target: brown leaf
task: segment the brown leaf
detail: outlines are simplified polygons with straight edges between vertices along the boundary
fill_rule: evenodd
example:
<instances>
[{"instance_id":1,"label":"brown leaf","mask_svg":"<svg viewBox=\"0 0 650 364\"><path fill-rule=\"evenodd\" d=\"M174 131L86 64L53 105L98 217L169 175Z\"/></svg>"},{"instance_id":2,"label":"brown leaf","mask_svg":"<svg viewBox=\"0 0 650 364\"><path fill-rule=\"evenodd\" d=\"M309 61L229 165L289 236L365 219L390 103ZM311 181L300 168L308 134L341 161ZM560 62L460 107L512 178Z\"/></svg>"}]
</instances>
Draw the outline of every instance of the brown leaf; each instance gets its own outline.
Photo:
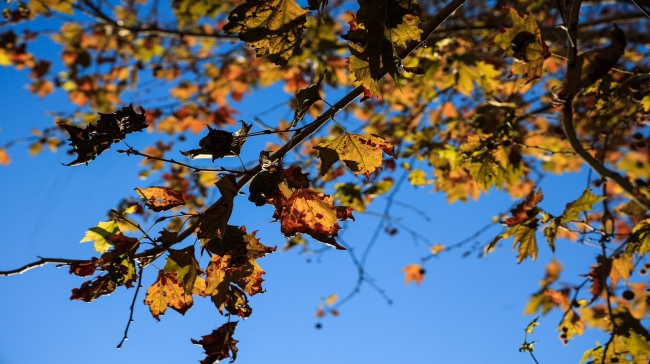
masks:
<instances>
[{"instance_id":1,"label":"brown leaf","mask_svg":"<svg viewBox=\"0 0 650 364\"><path fill-rule=\"evenodd\" d=\"M69 273L82 277L93 275L97 267L98 263L98 259L93 256L92 260L80 262L74 262L70 264L70 268Z\"/></svg>"},{"instance_id":2,"label":"brown leaf","mask_svg":"<svg viewBox=\"0 0 650 364\"><path fill-rule=\"evenodd\" d=\"M100 296L105 295L109 295L115 290L116 286L110 279L109 275L102 275L104 276L99 276L92 280L83 283L80 288L74 288L71 295L70 300L82 300L86 302L90 302Z\"/></svg>"},{"instance_id":3,"label":"brown leaf","mask_svg":"<svg viewBox=\"0 0 650 364\"><path fill-rule=\"evenodd\" d=\"M201 364L212 364L226 358L232 357L230 363L234 362L236 359L238 350L236 346L237 342L233 337L237 322L228 322L212 332L211 334L202 336L202 340L191 339L191 342L196 345L202 346L206 355L205 359L200 361Z\"/></svg>"},{"instance_id":4,"label":"brown leaf","mask_svg":"<svg viewBox=\"0 0 650 364\"><path fill-rule=\"evenodd\" d=\"M512 227L521 223L535 216L529 216L529 211L536 207L537 204L543 200L543 194L541 188L536 192L533 190L529 193L527 197L512 210L511 209L512 217L506 218L505 223L508 227Z\"/></svg>"},{"instance_id":5,"label":"brown leaf","mask_svg":"<svg viewBox=\"0 0 650 364\"><path fill-rule=\"evenodd\" d=\"M165 211L185 204L181 191L177 191L166 187L153 186L155 187L143 188L145 189L137 188L135 189L141 197L146 201L145 205L156 212Z\"/></svg>"},{"instance_id":6,"label":"brown leaf","mask_svg":"<svg viewBox=\"0 0 650 364\"><path fill-rule=\"evenodd\" d=\"M182 285L178 280L176 272L166 274L164 270L160 270L158 278L148 289L145 296L144 303L148 305L153 316L156 320L160 321L159 315L164 315L167 308L170 307L183 315L193 304L193 299L191 294L186 294Z\"/></svg>"},{"instance_id":7,"label":"brown leaf","mask_svg":"<svg viewBox=\"0 0 650 364\"><path fill-rule=\"evenodd\" d=\"M309 189L301 188L294 191L289 199L275 212L274 217L281 220L281 231L285 237L291 237L299 233L309 235L319 241L332 246L340 250L345 250L345 248L337 243L335 238L341 228L337 220L355 219L352 215L352 211L349 207L339 206L333 206L333 198L328 195L315 192Z\"/></svg>"},{"instance_id":8,"label":"brown leaf","mask_svg":"<svg viewBox=\"0 0 650 364\"><path fill-rule=\"evenodd\" d=\"M309 188L310 182L308 173L302 173L301 168L297 166L293 165L285 170L285 174L288 187L292 189L305 188Z\"/></svg>"}]
</instances>

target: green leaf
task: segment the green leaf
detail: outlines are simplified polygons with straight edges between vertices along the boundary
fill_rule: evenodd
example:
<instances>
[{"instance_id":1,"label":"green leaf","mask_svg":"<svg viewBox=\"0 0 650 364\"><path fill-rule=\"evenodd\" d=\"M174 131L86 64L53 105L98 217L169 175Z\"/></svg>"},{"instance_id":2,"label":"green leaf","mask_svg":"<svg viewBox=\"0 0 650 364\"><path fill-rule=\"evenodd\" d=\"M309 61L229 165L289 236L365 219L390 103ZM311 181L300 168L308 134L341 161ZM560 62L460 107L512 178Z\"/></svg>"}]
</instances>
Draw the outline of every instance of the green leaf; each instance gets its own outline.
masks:
<instances>
[{"instance_id":1,"label":"green leaf","mask_svg":"<svg viewBox=\"0 0 650 364\"><path fill-rule=\"evenodd\" d=\"M108 222L99 222L97 226L89 229L86 233L83 239L80 241L81 243L94 241L94 247L97 252L101 253L105 252L110 249L113 244L107 239L115 234L119 234L121 233L117 224L115 221L110 221Z\"/></svg>"},{"instance_id":2,"label":"green leaf","mask_svg":"<svg viewBox=\"0 0 650 364\"><path fill-rule=\"evenodd\" d=\"M517 261L520 263L529 256L535 261L537 257L538 251L536 240L536 220L533 220L530 224L520 225L515 234L513 249L519 244Z\"/></svg>"},{"instance_id":3,"label":"green leaf","mask_svg":"<svg viewBox=\"0 0 650 364\"><path fill-rule=\"evenodd\" d=\"M180 281L184 289L186 294L191 294L197 277L201 271L198 263L195 257L194 250L194 246L191 245L181 250L169 249L169 254L164 270L169 273L176 272L178 281Z\"/></svg>"},{"instance_id":4,"label":"green leaf","mask_svg":"<svg viewBox=\"0 0 650 364\"><path fill-rule=\"evenodd\" d=\"M541 324L538 322L539 316L529 323L525 330L527 332L525 333L532 334L533 332L534 327L538 326Z\"/></svg>"},{"instance_id":5,"label":"green leaf","mask_svg":"<svg viewBox=\"0 0 650 364\"><path fill-rule=\"evenodd\" d=\"M633 329L629 329L629 338L621 337L624 342L627 348L633 355L638 356L650 356L650 345L644 336L637 334Z\"/></svg>"},{"instance_id":6,"label":"green leaf","mask_svg":"<svg viewBox=\"0 0 650 364\"><path fill-rule=\"evenodd\" d=\"M589 190L591 189L586 189L580 197L575 201L567 204L564 212L560 217L560 223L565 223L570 221L579 219L579 215L583 212L592 210L594 204L604 200L605 197L595 195Z\"/></svg>"},{"instance_id":7,"label":"green leaf","mask_svg":"<svg viewBox=\"0 0 650 364\"><path fill-rule=\"evenodd\" d=\"M385 29L385 36L398 46L405 48L407 43L412 40L417 41L421 41L421 35L422 31L419 27L420 18L415 15L407 14L402 17L402 22L395 28L389 29Z\"/></svg>"},{"instance_id":8,"label":"green leaf","mask_svg":"<svg viewBox=\"0 0 650 364\"><path fill-rule=\"evenodd\" d=\"M554 251L555 253L555 242L559 226L558 219L553 219L550 225L546 226L543 231L545 237L553 253Z\"/></svg>"},{"instance_id":9,"label":"green leaf","mask_svg":"<svg viewBox=\"0 0 650 364\"><path fill-rule=\"evenodd\" d=\"M349 69L354 75L357 81L362 83L364 90L364 98L362 99L370 98L381 95L379 87L378 81L371 77L369 62L360 57L364 50L364 48L358 45L349 42L348 45L352 54L349 59Z\"/></svg>"}]
</instances>

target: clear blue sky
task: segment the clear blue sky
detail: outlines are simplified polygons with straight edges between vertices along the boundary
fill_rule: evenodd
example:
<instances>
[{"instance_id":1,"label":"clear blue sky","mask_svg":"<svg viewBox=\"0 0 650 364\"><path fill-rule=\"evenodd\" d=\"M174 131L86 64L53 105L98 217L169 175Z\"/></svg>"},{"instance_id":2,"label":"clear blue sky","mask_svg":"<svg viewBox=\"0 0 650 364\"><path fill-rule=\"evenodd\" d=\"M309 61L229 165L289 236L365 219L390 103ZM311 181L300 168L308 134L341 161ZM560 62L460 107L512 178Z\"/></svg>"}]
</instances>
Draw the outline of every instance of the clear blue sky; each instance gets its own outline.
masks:
<instances>
[{"instance_id":1,"label":"clear blue sky","mask_svg":"<svg viewBox=\"0 0 650 364\"><path fill-rule=\"evenodd\" d=\"M333 293L345 296L356 283L356 270L347 253L331 250L317 257L277 252L258 261L266 271L265 294L252 297L253 316L238 325L235 336L240 342L238 363L515 363L533 363L528 354L518 352L525 326L535 317L521 314L552 256L541 235L539 260L516 264L516 253L510 250L511 240L486 260L460 257L464 249L430 260L422 286L405 286L401 269L427 255L427 247L403 232L391 237L382 233L365 267L394 302L390 307L371 287L364 285L360 294L340 309L340 317L314 318L319 299ZM51 265L16 276L0 278L0 364L49 363L190 363L204 358L201 347L191 345L190 338L200 338L225 322L209 299L198 299L184 317L170 309L157 323L143 304L144 291L140 291L128 340L120 351L114 349L122 337L134 291L122 288L89 304L69 300L71 290L86 280L69 274L66 267L58 269ZM87 229L106 219L105 212L123 197L133 195L133 188L150 186L156 180L137 180L139 158L107 152L88 166L64 167L59 163L71 161L64 148L55 154L47 152L30 159L24 144L11 149L12 165L0 168L3 208L0 221L0 269L11 269L35 260L36 256L86 259L97 255L91 244L78 244ZM511 205L510 198L495 191L476 203L447 205L445 196L405 186L396 199L425 209L432 219L429 223L406 209L395 207L392 213L432 242L451 245L473 233ZM27 73L0 68L2 95L0 99L0 144L29 135L29 129L50 126L53 120L43 114L68 101L61 92L40 101L25 89ZM563 347L556 330L560 317L556 312L544 318L530 339L537 340L535 355L541 363L576 363L597 338L605 342L604 336L588 334ZM230 223L257 230L263 244L284 246L278 223L271 223L271 207L257 208L240 196ZM586 173L546 178L541 185L545 191L544 209L560 213L566 202L577 198L585 187ZM579 283L599 251L592 247L561 241L555 255L565 266L562 282ZM357 214L357 221L348 223L342 238L357 250L363 250L378 222L376 217ZM241 108L254 114L278 102L277 91L249 96ZM136 148L147 146L147 134L139 134L129 139ZM144 270L144 290L155 278L155 268ZM249 161L258 152L253 141L245 145ZM499 232L497 228L478 238L483 245ZM383 212L384 201L379 198L369 210ZM324 326L319 331L314 327L318 321ZM281 116L286 109L268 118Z\"/></svg>"}]
</instances>

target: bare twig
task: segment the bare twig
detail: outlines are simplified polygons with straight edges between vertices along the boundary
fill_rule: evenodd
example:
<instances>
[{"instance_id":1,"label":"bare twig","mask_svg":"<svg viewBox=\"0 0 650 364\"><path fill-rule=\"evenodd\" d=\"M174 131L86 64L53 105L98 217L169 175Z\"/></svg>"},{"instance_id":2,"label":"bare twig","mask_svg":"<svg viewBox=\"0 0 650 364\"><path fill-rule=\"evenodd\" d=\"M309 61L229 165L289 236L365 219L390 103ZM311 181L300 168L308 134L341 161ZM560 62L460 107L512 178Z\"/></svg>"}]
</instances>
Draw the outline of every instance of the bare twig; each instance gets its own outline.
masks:
<instances>
[{"instance_id":1,"label":"bare twig","mask_svg":"<svg viewBox=\"0 0 650 364\"><path fill-rule=\"evenodd\" d=\"M74 259L56 258L46 258L38 256L39 260L25 265L21 267L11 270L4 271L0 271L0 276L9 276L14 275L21 274L25 272L34 268L40 267L46 264L60 264L57 267L85 261L85 260Z\"/></svg>"},{"instance_id":2,"label":"bare twig","mask_svg":"<svg viewBox=\"0 0 650 364\"><path fill-rule=\"evenodd\" d=\"M139 291L142 286L142 278L144 266L142 263L140 266L138 283L136 289L130 308L130 312L129 319L127 323L123 338L118 345L116 349L120 349L125 341L128 339L128 332L131 322L133 322L133 316L134 312L135 304Z\"/></svg>"}]
</instances>

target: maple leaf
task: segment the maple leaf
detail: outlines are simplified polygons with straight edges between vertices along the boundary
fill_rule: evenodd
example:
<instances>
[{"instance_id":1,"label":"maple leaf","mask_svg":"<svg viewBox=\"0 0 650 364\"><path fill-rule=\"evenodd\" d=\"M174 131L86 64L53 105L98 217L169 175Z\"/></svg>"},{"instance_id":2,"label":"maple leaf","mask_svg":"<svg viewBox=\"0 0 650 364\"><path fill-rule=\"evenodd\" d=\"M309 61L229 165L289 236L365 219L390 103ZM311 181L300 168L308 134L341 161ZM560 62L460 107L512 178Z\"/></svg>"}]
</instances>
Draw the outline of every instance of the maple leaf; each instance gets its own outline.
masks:
<instances>
[{"instance_id":1,"label":"maple leaf","mask_svg":"<svg viewBox=\"0 0 650 364\"><path fill-rule=\"evenodd\" d=\"M517 262L520 263L529 256L535 261L537 257L538 251L536 240L536 231L537 221L533 220L528 224L519 226L516 231L514 240L513 249L519 244Z\"/></svg>"},{"instance_id":2,"label":"maple leaf","mask_svg":"<svg viewBox=\"0 0 650 364\"><path fill-rule=\"evenodd\" d=\"M580 197L576 200L567 204L565 209L560 218L560 222L564 223L579 219L579 215L582 213L593 209L593 205L605 199L605 197L595 195L589 190L591 189L586 189Z\"/></svg>"},{"instance_id":3,"label":"maple leaf","mask_svg":"<svg viewBox=\"0 0 650 364\"><path fill-rule=\"evenodd\" d=\"M281 206L276 207L274 218L281 221L281 231L285 237L291 237L299 233L308 235L319 241L334 247L340 250L345 250L345 248L337 243L335 238L341 228L337 220L353 219L351 208L342 206L333 206L333 199L331 196L315 192L309 189L301 188L295 190L289 199L284 202Z\"/></svg>"},{"instance_id":4,"label":"maple leaf","mask_svg":"<svg viewBox=\"0 0 650 364\"><path fill-rule=\"evenodd\" d=\"M497 35L494 39L495 44L499 46L506 51L506 56L514 58L512 69L512 74L522 74L528 83L534 80L541 78L543 70L543 61L550 56L548 48L542 38L540 30L533 16L521 16L514 8L508 7L514 27L502 29L502 33Z\"/></svg>"},{"instance_id":5,"label":"maple leaf","mask_svg":"<svg viewBox=\"0 0 650 364\"><path fill-rule=\"evenodd\" d=\"M382 165L383 160L382 151L388 155L396 158L394 152L393 146L384 139L374 135L368 134L355 134L347 133L329 142L324 142L314 147L319 153L321 160L321 174L325 175L335 161L341 160L355 174L363 174L369 179L370 174Z\"/></svg>"},{"instance_id":6,"label":"maple leaf","mask_svg":"<svg viewBox=\"0 0 650 364\"><path fill-rule=\"evenodd\" d=\"M611 260L599 255L597 259L598 264L593 265L590 270L589 274L581 275L588 277L592 280L592 284L590 290L591 295L592 293L592 298L589 303L592 303L598 298L605 288L606 281L605 283L606 278L610 275L612 264Z\"/></svg>"},{"instance_id":7,"label":"maple leaf","mask_svg":"<svg viewBox=\"0 0 650 364\"><path fill-rule=\"evenodd\" d=\"M167 308L170 307L183 315L193 304L193 299L191 294L186 294L183 286L179 280L176 272L168 273L163 269L159 271L158 279L148 288L145 296L144 303L149 306L151 314L156 320L160 321L159 315L164 315Z\"/></svg>"},{"instance_id":8,"label":"maple leaf","mask_svg":"<svg viewBox=\"0 0 650 364\"><path fill-rule=\"evenodd\" d=\"M195 257L194 245L191 245L181 250L168 249L169 256L167 257L167 261L164 268L165 272L169 273L176 272L178 281L182 282L186 296L192 293L197 278L202 272Z\"/></svg>"},{"instance_id":9,"label":"maple leaf","mask_svg":"<svg viewBox=\"0 0 650 364\"><path fill-rule=\"evenodd\" d=\"M424 279L425 271L421 265L415 264L411 264L402 269L405 274L405 281L407 286L411 281L415 281L418 286L422 281Z\"/></svg>"},{"instance_id":10,"label":"maple leaf","mask_svg":"<svg viewBox=\"0 0 650 364\"><path fill-rule=\"evenodd\" d=\"M196 345L202 346L206 355L205 359L200 361L201 364L212 364L232 356L230 363L234 362L236 359L238 350L236 346L237 342L239 342L232 337L238 322L229 322L224 324L216 330L213 330L211 334L202 336L202 340L191 339L191 342Z\"/></svg>"},{"instance_id":11,"label":"maple leaf","mask_svg":"<svg viewBox=\"0 0 650 364\"><path fill-rule=\"evenodd\" d=\"M156 212L166 211L175 207L186 205L181 191L177 191L166 187L154 186L147 188L137 188L135 189L141 197L146 201L145 205Z\"/></svg>"},{"instance_id":12,"label":"maple leaf","mask_svg":"<svg viewBox=\"0 0 650 364\"><path fill-rule=\"evenodd\" d=\"M80 241L81 243L86 242L94 241L94 247L97 252L102 253L110 249L111 246L113 245L109 239L113 235L121 233L117 224L115 221L110 221L108 222L99 222L97 226L89 229L86 233L83 239Z\"/></svg>"},{"instance_id":13,"label":"maple leaf","mask_svg":"<svg viewBox=\"0 0 650 364\"><path fill-rule=\"evenodd\" d=\"M141 114L137 114L131 105L129 107L125 107L111 114L107 114L99 113L100 117L98 121L94 124L90 124L85 128L69 125L62 121L56 122L69 133L69 140L74 152L78 154L77 158L65 166L74 166L82 164L87 164L105 151L109 149L112 143L116 142L125 138L127 134L142 130L147 127L145 110L140 108Z\"/></svg>"},{"instance_id":14,"label":"maple leaf","mask_svg":"<svg viewBox=\"0 0 650 364\"><path fill-rule=\"evenodd\" d=\"M238 33L241 40L256 50L258 56L266 55L269 60L278 65L285 65L293 54L300 49L301 36L308 11L304 10L293 0L247 0L246 3L240 5L231 12L228 18L228 22L223 29L228 35Z\"/></svg>"},{"instance_id":15,"label":"maple leaf","mask_svg":"<svg viewBox=\"0 0 650 364\"><path fill-rule=\"evenodd\" d=\"M419 27L420 18L417 15L407 14L402 17L402 22L395 28L391 29L385 28L384 32L386 37L389 39L395 44L401 47L405 48L408 42L412 40L420 42L422 30Z\"/></svg>"},{"instance_id":16,"label":"maple leaf","mask_svg":"<svg viewBox=\"0 0 650 364\"><path fill-rule=\"evenodd\" d=\"M511 210L512 216L506 219L505 222L506 226L512 227L521 223L528 219L533 218L535 214L533 210L539 202L543 201L543 194L541 188L536 192L533 190L528 194L526 198L513 209Z\"/></svg>"},{"instance_id":17,"label":"maple leaf","mask_svg":"<svg viewBox=\"0 0 650 364\"><path fill-rule=\"evenodd\" d=\"M243 124L237 132L232 133L217 129L213 129L208 125L208 135L202 138L199 142L200 149L196 149L187 151L181 151L182 154L191 159L196 159L211 158L213 162L216 159L227 157L239 156L242 147L246 140L246 136L252 127L252 124L248 124L243 121L239 121Z\"/></svg>"},{"instance_id":18,"label":"maple leaf","mask_svg":"<svg viewBox=\"0 0 650 364\"><path fill-rule=\"evenodd\" d=\"M218 296L212 296L212 299L221 314L223 314L223 308L230 314L236 315L242 318L248 318L252 313L252 309L248 303L248 298L243 290L231 284L228 291L222 301L219 300Z\"/></svg>"},{"instance_id":19,"label":"maple leaf","mask_svg":"<svg viewBox=\"0 0 650 364\"><path fill-rule=\"evenodd\" d=\"M236 185L236 178L232 175L228 174L219 180L216 184L222 196L218 203L213 206L204 212L204 217L199 226L197 236L201 242L201 246L209 251L214 253L218 250L227 228L227 223L232 213L234 206L234 197L238 194L238 189Z\"/></svg>"},{"instance_id":20,"label":"maple leaf","mask_svg":"<svg viewBox=\"0 0 650 364\"><path fill-rule=\"evenodd\" d=\"M303 188L309 188L310 182L308 173L302 173L301 168L292 164L290 167L284 170L284 173L286 178L287 186L292 189Z\"/></svg>"},{"instance_id":21,"label":"maple leaf","mask_svg":"<svg viewBox=\"0 0 650 364\"><path fill-rule=\"evenodd\" d=\"M349 70L354 74L357 81L362 83L364 91L364 95L361 101L381 95L377 79L374 79L371 75L369 62L365 60L362 55L364 52L364 48L353 43L347 43L352 55L349 58Z\"/></svg>"},{"instance_id":22,"label":"maple leaf","mask_svg":"<svg viewBox=\"0 0 650 364\"><path fill-rule=\"evenodd\" d=\"M109 295L115 290L116 286L112 281L108 274L107 275L99 276L89 281L83 283L80 288L74 288L71 295L70 300L82 300L86 302L90 302L102 295Z\"/></svg>"},{"instance_id":23,"label":"maple leaf","mask_svg":"<svg viewBox=\"0 0 650 364\"><path fill-rule=\"evenodd\" d=\"M627 282L631 274L634 269L634 263L632 257L628 255L624 254L622 255L611 259L611 269L610 273L611 285L612 289L615 289L620 278Z\"/></svg>"}]
</instances>

